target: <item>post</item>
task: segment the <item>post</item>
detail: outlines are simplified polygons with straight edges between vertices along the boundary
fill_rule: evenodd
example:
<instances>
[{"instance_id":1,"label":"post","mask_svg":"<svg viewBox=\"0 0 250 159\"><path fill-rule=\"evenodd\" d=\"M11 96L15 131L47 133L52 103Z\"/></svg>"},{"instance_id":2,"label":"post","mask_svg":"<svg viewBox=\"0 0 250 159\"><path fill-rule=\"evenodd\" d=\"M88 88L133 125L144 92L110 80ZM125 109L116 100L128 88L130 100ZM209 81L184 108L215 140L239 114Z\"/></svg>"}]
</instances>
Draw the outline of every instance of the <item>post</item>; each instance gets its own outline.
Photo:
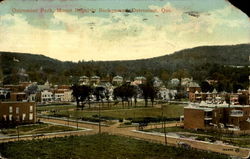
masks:
<instances>
[{"instance_id":1,"label":"post","mask_svg":"<svg viewBox=\"0 0 250 159\"><path fill-rule=\"evenodd\" d=\"M76 117L77 129L78 131L78 119L79 121L78 116L78 109L76 109Z\"/></svg>"},{"instance_id":2,"label":"post","mask_svg":"<svg viewBox=\"0 0 250 159\"><path fill-rule=\"evenodd\" d=\"M16 126L17 130L18 140L19 142L19 130L18 126Z\"/></svg>"},{"instance_id":3,"label":"post","mask_svg":"<svg viewBox=\"0 0 250 159\"><path fill-rule=\"evenodd\" d=\"M67 110L68 112L68 127L69 125L69 121L70 115L69 114L69 110Z\"/></svg>"},{"instance_id":4,"label":"post","mask_svg":"<svg viewBox=\"0 0 250 159\"><path fill-rule=\"evenodd\" d=\"M165 122L163 114L163 106L161 106L162 110L162 127L164 132L164 136L165 144L167 144L166 130Z\"/></svg>"},{"instance_id":5,"label":"post","mask_svg":"<svg viewBox=\"0 0 250 159\"><path fill-rule=\"evenodd\" d=\"M101 119L100 114L101 116L100 109L100 101L99 103L99 134L101 134Z\"/></svg>"},{"instance_id":6,"label":"post","mask_svg":"<svg viewBox=\"0 0 250 159\"><path fill-rule=\"evenodd\" d=\"M167 146L167 142L166 129L166 124L165 126L166 123L164 119L164 131L165 143Z\"/></svg>"}]
</instances>

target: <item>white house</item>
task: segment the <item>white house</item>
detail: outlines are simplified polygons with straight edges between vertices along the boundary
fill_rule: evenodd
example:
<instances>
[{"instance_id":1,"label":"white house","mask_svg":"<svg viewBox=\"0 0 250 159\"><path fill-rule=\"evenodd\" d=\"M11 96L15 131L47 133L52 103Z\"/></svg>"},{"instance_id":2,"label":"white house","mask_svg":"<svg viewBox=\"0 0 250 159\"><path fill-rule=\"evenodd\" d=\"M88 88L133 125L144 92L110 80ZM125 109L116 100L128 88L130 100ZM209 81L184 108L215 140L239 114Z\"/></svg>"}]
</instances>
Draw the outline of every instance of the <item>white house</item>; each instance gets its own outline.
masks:
<instances>
[{"instance_id":1,"label":"white house","mask_svg":"<svg viewBox=\"0 0 250 159\"><path fill-rule=\"evenodd\" d=\"M53 93L47 90L45 90L41 92L41 102L49 102L53 101Z\"/></svg>"}]
</instances>

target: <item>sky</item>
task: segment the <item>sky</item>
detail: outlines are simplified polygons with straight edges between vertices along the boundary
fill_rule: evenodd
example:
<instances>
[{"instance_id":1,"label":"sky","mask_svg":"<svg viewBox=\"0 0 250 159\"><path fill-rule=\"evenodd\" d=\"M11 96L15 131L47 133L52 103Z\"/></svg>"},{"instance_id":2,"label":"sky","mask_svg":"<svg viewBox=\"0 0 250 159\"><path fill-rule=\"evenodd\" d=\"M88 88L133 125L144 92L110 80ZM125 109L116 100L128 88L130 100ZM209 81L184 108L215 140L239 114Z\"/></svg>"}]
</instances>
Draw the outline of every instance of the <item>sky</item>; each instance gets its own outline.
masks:
<instances>
[{"instance_id":1,"label":"sky","mask_svg":"<svg viewBox=\"0 0 250 159\"><path fill-rule=\"evenodd\" d=\"M6 0L0 3L0 51L7 51L37 54L41 54L64 61L115 60L126 60L148 58L169 54L183 49L206 45L231 45L245 43L250 43L250 20L245 14L225 0L123 0Z\"/></svg>"}]
</instances>

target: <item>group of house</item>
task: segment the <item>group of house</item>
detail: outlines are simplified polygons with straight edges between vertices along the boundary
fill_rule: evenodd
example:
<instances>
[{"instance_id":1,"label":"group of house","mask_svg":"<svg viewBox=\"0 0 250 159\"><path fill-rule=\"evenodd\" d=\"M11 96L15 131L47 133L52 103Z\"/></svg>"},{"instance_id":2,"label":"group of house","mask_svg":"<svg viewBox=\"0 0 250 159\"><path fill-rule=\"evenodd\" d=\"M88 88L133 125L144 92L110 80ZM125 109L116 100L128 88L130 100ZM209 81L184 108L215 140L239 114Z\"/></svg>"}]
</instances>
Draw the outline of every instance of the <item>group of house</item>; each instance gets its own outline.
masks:
<instances>
[{"instance_id":1,"label":"group of house","mask_svg":"<svg viewBox=\"0 0 250 159\"><path fill-rule=\"evenodd\" d=\"M53 102L69 102L73 101L72 92L69 85L59 85L61 86L56 85L52 86L49 82L47 82L43 85L39 85L35 82L21 82L17 85L5 85L1 88L0 89L0 99L6 101L25 101L42 103Z\"/></svg>"},{"instance_id":2,"label":"group of house","mask_svg":"<svg viewBox=\"0 0 250 159\"><path fill-rule=\"evenodd\" d=\"M211 103L218 104L223 103L225 100L228 104L233 105L249 105L249 90L238 90L237 93L230 93L223 91L224 92L219 92L215 89L212 90L214 91L208 92L202 92L200 87L201 86L198 85L189 87L188 86L188 90L187 90L189 98L189 101L195 103L199 103L202 101L206 101L207 103Z\"/></svg>"},{"instance_id":3,"label":"group of house","mask_svg":"<svg viewBox=\"0 0 250 159\"><path fill-rule=\"evenodd\" d=\"M193 86L194 87L189 87L188 91L190 103L187 107L184 108L184 128L189 129L198 129L232 133L235 134L243 134L250 133L250 115L249 94L250 90L239 90L235 93L219 92L215 89L211 92L202 92L198 84Z\"/></svg>"},{"instance_id":4,"label":"group of house","mask_svg":"<svg viewBox=\"0 0 250 159\"><path fill-rule=\"evenodd\" d=\"M138 86L145 83L147 79L145 78L147 77L140 76L136 77L132 80L123 80L125 79L121 76L115 76L113 77L111 82L107 80L103 79L102 79L98 76L86 77L88 76L81 76L79 80L79 84L82 85L87 85L98 86L103 87L108 90L110 99L111 101L113 98L113 90L117 87L125 83L130 83L131 85ZM158 77L154 77L153 80L153 82L154 86L158 88L158 90L157 99L164 100L166 101L174 99L175 95L177 94L177 90L175 89L168 89ZM141 92L138 92L138 97L142 97Z\"/></svg>"},{"instance_id":5,"label":"group of house","mask_svg":"<svg viewBox=\"0 0 250 159\"><path fill-rule=\"evenodd\" d=\"M36 103L59 102L69 102L73 101L72 92L70 89L70 86L65 85L57 86L53 86L47 82L43 85L37 85L37 83L27 82L21 82L17 85L3 85L0 89L0 127L5 127L14 126L20 124L28 124L36 122Z\"/></svg>"}]
</instances>

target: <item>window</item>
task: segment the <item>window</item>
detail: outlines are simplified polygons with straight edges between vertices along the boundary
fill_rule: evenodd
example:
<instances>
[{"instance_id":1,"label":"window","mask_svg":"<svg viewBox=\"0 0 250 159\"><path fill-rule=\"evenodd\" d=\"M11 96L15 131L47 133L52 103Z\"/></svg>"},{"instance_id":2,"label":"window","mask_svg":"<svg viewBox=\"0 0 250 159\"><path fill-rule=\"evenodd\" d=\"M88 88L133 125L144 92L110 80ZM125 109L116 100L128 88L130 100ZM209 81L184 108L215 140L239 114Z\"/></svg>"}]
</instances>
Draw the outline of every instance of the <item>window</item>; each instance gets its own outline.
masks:
<instances>
[{"instance_id":1,"label":"window","mask_svg":"<svg viewBox=\"0 0 250 159\"><path fill-rule=\"evenodd\" d=\"M12 113L13 111L13 107L11 105L9 108L9 113Z\"/></svg>"},{"instance_id":2,"label":"window","mask_svg":"<svg viewBox=\"0 0 250 159\"><path fill-rule=\"evenodd\" d=\"M7 115L3 115L4 120L6 121L7 119Z\"/></svg>"},{"instance_id":3,"label":"window","mask_svg":"<svg viewBox=\"0 0 250 159\"><path fill-rule=\"evenodd\" d=\"M33 106L30 106L30 112L34 111L33 110Z\"/></svg>"},{"instance_id":4,"label":"window","mask_svg":"<svg viewBox=\"0 0 250 159\"><path fill-rule=\"evenodd\" d=\"M19 107L16 107L16 114L19 114Z\"/></svg>"},{"instance_id":5,"label":"window","mask_svg":"<svg viewBox=\"0 0 250 159\"><path fill-rule=\"evenodd\" d=\"M33 113L30 113L29 116L29 120L33 120Z\"/></svg>"},{"instance_id":6,"label":"window","mask_svg":"<svg viewBox=\"0 0 250 159\"><path fill-rule=\"evenodd\" d=\"M26 116L25 112L22 116L22 120L25 120Z\"/></svg>"},{"instance_id":7,"label":"window","mask_svg":"<svg viewBox=\"0 0 250 159\"><path fill-rule=\"evenodd\" d=\"M12 121L12 115L10 113L9 118L9 120Z\"/></svg>"}]
</instances>

